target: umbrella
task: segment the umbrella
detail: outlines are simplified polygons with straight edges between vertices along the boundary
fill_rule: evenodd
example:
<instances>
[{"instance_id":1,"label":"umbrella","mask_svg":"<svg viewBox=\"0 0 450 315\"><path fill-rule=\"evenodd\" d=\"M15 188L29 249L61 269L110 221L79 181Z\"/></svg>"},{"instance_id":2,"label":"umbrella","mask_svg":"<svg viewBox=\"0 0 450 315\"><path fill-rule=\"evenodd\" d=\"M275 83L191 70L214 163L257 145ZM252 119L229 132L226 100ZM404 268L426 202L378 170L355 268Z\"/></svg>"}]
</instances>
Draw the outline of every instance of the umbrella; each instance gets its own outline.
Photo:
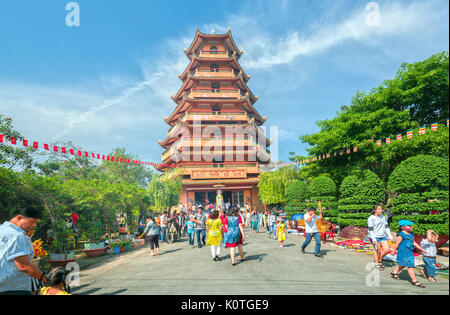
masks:
<instances>
[{"instance_id":1,"label":"umbrella","mask_svg":"<svg viewBox=\"0 0 450 315\"><path fill-rule=\"evenodd\" d=\"M295 214L291 216L291 220L296 221L301 220L305 217L304 216L303 214Z\"/></svg>"}]
</instances>

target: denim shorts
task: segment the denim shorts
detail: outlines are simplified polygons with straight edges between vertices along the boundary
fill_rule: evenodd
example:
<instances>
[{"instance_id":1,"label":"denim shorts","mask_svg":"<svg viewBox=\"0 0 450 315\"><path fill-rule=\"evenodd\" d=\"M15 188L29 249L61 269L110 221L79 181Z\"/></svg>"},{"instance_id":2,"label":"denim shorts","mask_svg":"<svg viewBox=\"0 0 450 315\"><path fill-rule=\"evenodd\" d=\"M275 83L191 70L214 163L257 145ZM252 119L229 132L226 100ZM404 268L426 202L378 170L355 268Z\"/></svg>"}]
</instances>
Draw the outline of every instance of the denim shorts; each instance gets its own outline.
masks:
<instances>
[{"instance_id":1,"label":"denim shorts","mask_svg":"<svg viewBox=\"0 0 450 315\"><path fill-rule=\"evenodd\" d=\"M381 238L376 238L377 243L386 242L389 240L387 236L385 236Z\"/></svg>"}]
</instances>

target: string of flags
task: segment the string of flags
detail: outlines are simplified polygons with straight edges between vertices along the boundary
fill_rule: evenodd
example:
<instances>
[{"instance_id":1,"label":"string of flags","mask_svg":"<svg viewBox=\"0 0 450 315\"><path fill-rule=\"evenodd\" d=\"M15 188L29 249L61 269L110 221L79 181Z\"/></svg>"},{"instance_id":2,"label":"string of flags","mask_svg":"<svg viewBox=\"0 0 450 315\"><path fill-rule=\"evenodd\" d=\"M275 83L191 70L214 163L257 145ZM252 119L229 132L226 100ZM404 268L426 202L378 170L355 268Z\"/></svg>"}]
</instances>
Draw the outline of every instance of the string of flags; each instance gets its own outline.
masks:
<instances>
[{"instance_id":1,"label":"string of flags","mask_svg":"<svg viewBox=\"0 0 450 315\"><path fill-rule=\"evenodd\" d=\"M146 161L126 159L127 158L118 157L90 152L78 150L71 148L69 148L53 145L52 148L49 144L45 143L41 146L46 151L50 151L67 155L90 158L91 159L106 161L120 163L139 165L148 166L152 166L156 168L163 166L170 168L174 167L166 164L157 163ZM24 148L31 147L36 150L42 149L38 141L30 141L26 139L23 139L21 144ZM13 145L19 145L17 137L9 137L9 142ZM0 143L6 143L7 137L0 133Z\"/></svg>"},{"instance_id":2,"label":"string of flags","mask_svg":"<svg viewBox=\"0 0 450 315\"><path fill-rule=\"evenodd\" d=\"M51 149L50 144L44 143L42 148L47 151L51 151L67 155L68 154L74 156L83 157L99 160L120 163L148 166L152 166L155 168L161 168L162 166L170 169L176 167L176 165L170 165L145 161L126 159L124 158L84 151L53 145ZM306 165L315 162L331 158L332 154L335 157L344 155L344 151L347 155L358 152L358 147L342 150L335 151L333 154L328 153L298 161L292 162L280 162L280 161L269 163L269 167L281 167L295 165ZM36 141L30 141L26 139L22 139L22 147L31 147L36 150L41 149L40 144ZM9 140L12 145L18 145L18 139L14 137L9 137ZM419 135L426 135L426 126L419 128ZM439 124L435 123L431 125L431 131L434 132L438 130ZM408 131L406 134L408 140L414 136L414 131ZM0 133L0 143L6 143L6 136ZM399 133L396 137L396 141L403 141L403 135ZM385 144L390 144L393 140L389 137L385 139ZM376 141L377 146L381 147L383 143L382 139ZM449 128L449 120L447 120L447 128ZM368 140L372 142L374 140Z\"/></svg>"},{"instance_id":3,"label":"string of flags","mask_svg":"<svg viewBox=\"0 0 450 315\"><path fill-rule=\"evenodd\" d=\"M280 167L296 165L306 165L314 162L331 158L332 154L334 157L340 156L344 156L344 150L337 150L333 154L328 153L313 157L308 158L300 161L290 162L283 162L279 161L271 163L269 163L269 167ZM353 148L349 148L345 150L345 152L347 155L358 152L358 146ZM439 127L439 123L435 123L431 125L431 131L433 132L437 131ZM426 126L420 128L418 134L421 135L426 135ZM411 130L406 133L406 138L410 139L414 136L414 132ZM403 134L397 134L396 139L398 141L403 141ZM385 144L390 144L393 140L389 137L384 139ZM377 146L380 147L383 145L383 139L381 139L376 141ZM449 120L447 120L447 128L449 128ZM375 140L368 140L372 142Z\"/></svg>"}]
</instances>

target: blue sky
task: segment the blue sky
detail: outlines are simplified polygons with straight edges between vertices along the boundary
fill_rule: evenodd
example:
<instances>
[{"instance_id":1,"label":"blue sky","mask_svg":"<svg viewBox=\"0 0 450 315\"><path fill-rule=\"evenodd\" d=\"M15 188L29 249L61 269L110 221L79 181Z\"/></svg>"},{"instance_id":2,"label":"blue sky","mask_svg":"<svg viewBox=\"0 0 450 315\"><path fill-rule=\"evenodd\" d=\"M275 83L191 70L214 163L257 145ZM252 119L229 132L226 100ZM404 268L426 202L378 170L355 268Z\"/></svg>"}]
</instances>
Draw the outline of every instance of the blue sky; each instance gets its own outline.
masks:
<instances>
[{"instance_id":1,"label":"blue sky","mask_svg":"<svg viewBox=\"0 0 450 315\"><path fill-rule=\"evenodd\" d=\"M367 91L393 76L403 62L415 62L449 49L449 1L433 0L401 1L376 1L380 10L379 26L367 24L366 1L237 0L195 1L168 0L164 1L146 0L77 0L80 7L80 27L69 28L65 23L67 0L49 1L16 0L0 2L0 113L13 119L15 127L28 139L43 141L71 141L89 152L106 153L117 147L123 147L143 160L159 162L163 150L156 142L165 138L168 127L163 118L170 115L175 106L170 97L182 86L177 74L182 72L189 62L183 52L193 40L196 28L208 34L213 27L217 33L225 33L230 26L237 46L245 51L240 63L251 77L249 88L260 97L255 107L268 118L266 126L279 126L278 158L285 161L289 153L306 154L305 145L298 140L299 136L317 131L316 121L333 118L342 105L348 105L356 90Z\"/></svg>"}]
</instances>

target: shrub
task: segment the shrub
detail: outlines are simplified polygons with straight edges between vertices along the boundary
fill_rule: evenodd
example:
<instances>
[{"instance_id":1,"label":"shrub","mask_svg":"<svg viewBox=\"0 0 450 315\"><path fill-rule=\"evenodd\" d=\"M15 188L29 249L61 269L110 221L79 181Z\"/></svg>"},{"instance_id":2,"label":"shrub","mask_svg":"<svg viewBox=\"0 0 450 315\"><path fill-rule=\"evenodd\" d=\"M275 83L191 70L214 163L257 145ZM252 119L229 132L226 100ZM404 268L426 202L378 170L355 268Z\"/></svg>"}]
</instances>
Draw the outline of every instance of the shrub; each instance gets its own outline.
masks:
<instances>
[{"instance_id":1,"label":"shrub","mask_svg":"<svg viewBox=\"0 0 450 315\"><path fill-rule=\"evenodd\" d=\"M356 173L346 177L341 184L340 191L341 199L339 200L338 211L338 223L341 227L350 226L367 227L367 220L370 215L375 204L384 203L385 197L384 184L378 176L369 170L365 171Z\"/></svg>"},{"instance_id":2,"label":"shrub","mask_svg":"<svg viewBox=\"0 0 450 315\"><path fill-rule=\"evenodd\" d=\"M388 186L396 198L392 201L393 205L392 212L394 216L391 228L394 232L399 230L398 223L401 220L409 220L414 222L414 232L418 235L424 235L429 228L442 235L448 235L449 231L449 190L448 192L449 167L448 160L443 158L427 155L419 155L410 158L402 162L392 173L389 179Z\"/></svg>"}]
</instances>

